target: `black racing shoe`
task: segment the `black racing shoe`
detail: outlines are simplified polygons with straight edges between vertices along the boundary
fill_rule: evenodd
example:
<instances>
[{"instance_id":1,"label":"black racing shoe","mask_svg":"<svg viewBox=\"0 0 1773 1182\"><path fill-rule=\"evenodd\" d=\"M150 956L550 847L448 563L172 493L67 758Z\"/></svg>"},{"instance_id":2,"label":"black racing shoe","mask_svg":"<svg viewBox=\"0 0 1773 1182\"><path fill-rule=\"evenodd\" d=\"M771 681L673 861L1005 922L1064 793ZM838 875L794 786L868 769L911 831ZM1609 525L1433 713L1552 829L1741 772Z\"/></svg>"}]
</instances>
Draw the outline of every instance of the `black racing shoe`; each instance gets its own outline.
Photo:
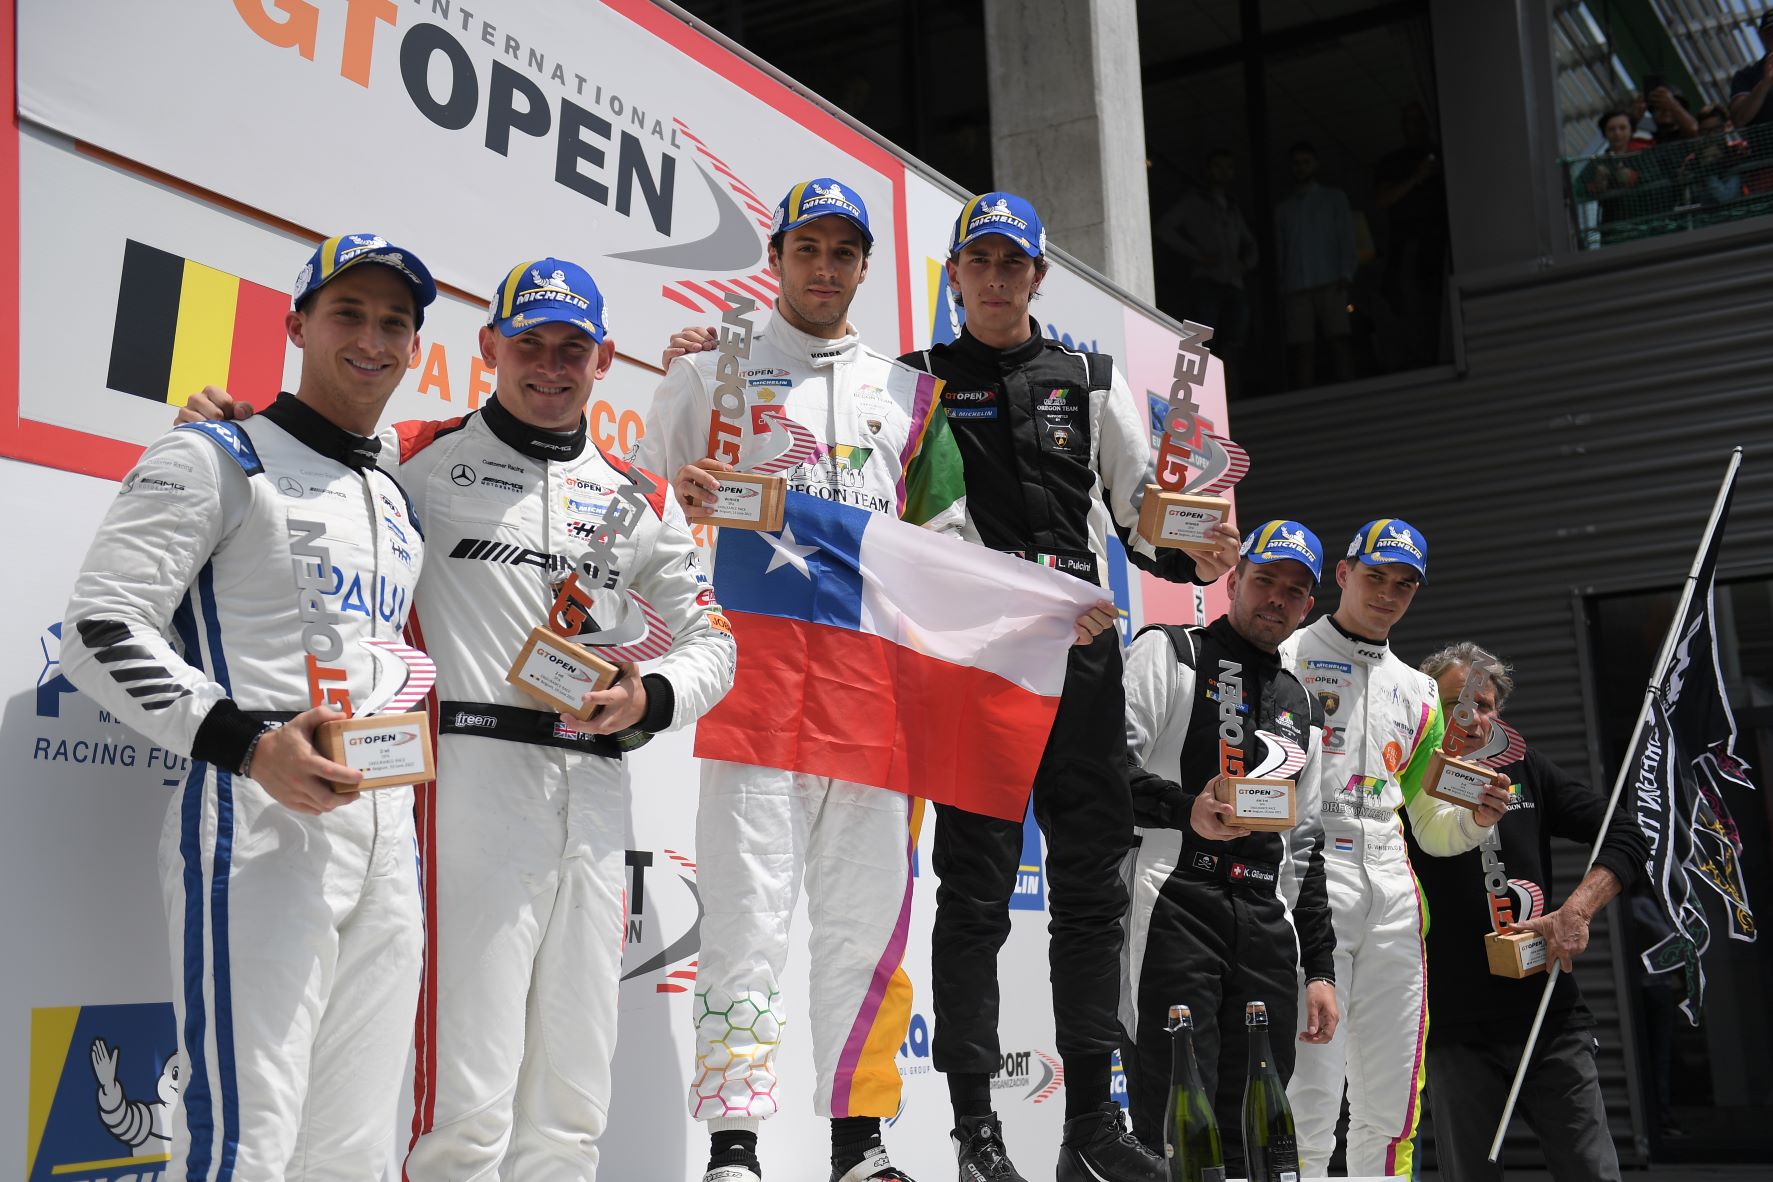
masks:
<instances>
[{"instance_id":1,"label":"black racing shoe","mask_svg":"<svg viewBox=\"0 0 1773 1182\"><path fill-rule=\"evenodd\" d=\"M866 1156L847 1171L841 1174L833 1167L829 1182L914 1182L907 1174L893 1166L885 1148L877 1145L869 1151Z\"/></svg>"},{"instance_id":2,"label":"black racing shoe","mask_svg":"<svg viewBox=\"0 0 1773 1182\"><path fill-rule=\"evenodd\" d=\"M732 1150L710 1160L707 1170L703 1176L702 1182L761 1182L761 1168L755 1155L741 1150Z\"/></svg>"},{"instance_id":3,"label":"black racing shoe","mask_svg":"<svg viewBox=\"0 0 1773 1182\"><path fill-rule=\"evenodd\" d=\"M1092 1113L1066 1121L1063 1129L1061 1150L1057 1168L1057 1182L1167 1182L1168 1173L1164 1159L1146 1149L1124 1125L1120 1106L1109 1100Z\"/></svg>"},{"instance_id":4,"label":"black racing shoe","mask_svg":"<svg viewBox=\"0 0 1773 1182\"><path fill-rule=\"evenodd\" d=\"M996 1113L980 1117L962 1117L950 1135L957 1157L959 1182L1027 1182L1009 1160L1002 1137L1001 1125Z\"/></svg>"}]
</instances>

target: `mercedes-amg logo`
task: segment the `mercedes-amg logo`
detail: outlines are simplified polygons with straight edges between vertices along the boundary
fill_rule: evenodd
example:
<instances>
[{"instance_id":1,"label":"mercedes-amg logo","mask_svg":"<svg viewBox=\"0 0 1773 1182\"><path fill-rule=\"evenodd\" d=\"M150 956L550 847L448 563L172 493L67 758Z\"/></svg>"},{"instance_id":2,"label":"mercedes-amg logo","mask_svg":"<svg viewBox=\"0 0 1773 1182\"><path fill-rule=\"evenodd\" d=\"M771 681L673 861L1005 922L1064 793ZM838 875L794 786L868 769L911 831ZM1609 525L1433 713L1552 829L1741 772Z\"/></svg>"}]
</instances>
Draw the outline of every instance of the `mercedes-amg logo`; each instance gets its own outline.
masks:
<instances>
[{"instance_id":1,"label":"mercedes-amg logo","mask_svg":"<svg viewBox=\"0 0 1773 1182\"><path fill-rule=\"evenodd\" d=\"M460 486L466 486L475 483L477 475L474 469L466 464L456 464L451 471L451 478L454 483Z\"/></svg>"},{"instance_id":2,"label":"mercedes-amg logo","mask_svg":"<svg viewBox=\"0 0 1773 1182\"><path fill-rule=\"evenodd\" d=\"M304 489L300 482L289 476L278 477L277 484L278 490L288 496L298 498L304 496Z\"/></svg>"}]
</instances>

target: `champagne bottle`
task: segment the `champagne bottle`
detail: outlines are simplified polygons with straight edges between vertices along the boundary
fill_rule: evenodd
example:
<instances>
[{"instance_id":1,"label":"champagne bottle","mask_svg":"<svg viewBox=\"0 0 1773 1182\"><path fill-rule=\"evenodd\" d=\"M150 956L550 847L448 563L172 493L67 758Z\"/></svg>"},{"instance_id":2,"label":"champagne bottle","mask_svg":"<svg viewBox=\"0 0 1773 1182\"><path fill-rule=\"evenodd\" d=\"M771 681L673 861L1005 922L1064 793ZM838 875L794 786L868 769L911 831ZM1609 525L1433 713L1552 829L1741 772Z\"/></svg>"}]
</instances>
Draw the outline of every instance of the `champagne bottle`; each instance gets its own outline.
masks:
<instances>
[{"instance_id":1,"label":"champagne bottle","mask_svg":"<svg viewBox=\"0 0 1773 1182\"><path fill-rule=\"evenodd\" d=\"M1202 1082L1195 1055L1193 1020L1188 1006L1172 1005L1168 1028L1172 1034L1172 1074L1165 1124L1165 1148L1170 1182L1224 1182L1226 1176L1219 1130L1214 1115L1213 1098Z\"/></svg>"},{"instance_id":2,"label":"champagne bottle","mask_svg":"<svg viewBox=\"0 0 1773 1182\"><path fill-rule=\"evenodd\" d=\"M1298 1182L1299 1170L1294 1120L1270 1047L1268 1020L1265 1003L1251 1000L1246 1007L1246 1024L1249 1034L1249 1062L1243 1106L1242 1128L1248 1182Z\"/></svg>"}]
</instances>

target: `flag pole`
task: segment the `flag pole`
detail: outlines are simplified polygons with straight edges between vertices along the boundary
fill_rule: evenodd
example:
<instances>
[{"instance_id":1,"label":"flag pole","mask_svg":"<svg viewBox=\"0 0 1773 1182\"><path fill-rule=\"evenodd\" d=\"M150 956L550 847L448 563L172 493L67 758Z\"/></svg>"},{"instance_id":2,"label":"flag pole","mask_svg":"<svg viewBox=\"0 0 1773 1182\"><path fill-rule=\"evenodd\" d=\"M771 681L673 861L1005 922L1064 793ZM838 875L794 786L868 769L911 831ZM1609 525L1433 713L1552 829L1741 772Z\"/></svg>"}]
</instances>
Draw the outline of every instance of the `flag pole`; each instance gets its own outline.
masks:
<instances>
[{"instance_id":1,"label":"flag pole","mask_svg":"<svg viewBox=\"0 0 1773 1182\"><path fill-rule=\"evenodd\" d=\"M1592 869L1607 835L1607 831L1631 769L1629 762L1648 719L1653 700L1664 677L1676 646L1681 624L1685 618L1699 577L1742 458L1742 447L1732 449L1732 454L1651 677L1623 760L1616 778L1585 870ZM1502 1144L1543 1025L1561 965L1554 961L1549 965L1545 985L1489 1151L1488 1160L1493 1163L1499 1160Z\"/></svg>"}]
</instances>

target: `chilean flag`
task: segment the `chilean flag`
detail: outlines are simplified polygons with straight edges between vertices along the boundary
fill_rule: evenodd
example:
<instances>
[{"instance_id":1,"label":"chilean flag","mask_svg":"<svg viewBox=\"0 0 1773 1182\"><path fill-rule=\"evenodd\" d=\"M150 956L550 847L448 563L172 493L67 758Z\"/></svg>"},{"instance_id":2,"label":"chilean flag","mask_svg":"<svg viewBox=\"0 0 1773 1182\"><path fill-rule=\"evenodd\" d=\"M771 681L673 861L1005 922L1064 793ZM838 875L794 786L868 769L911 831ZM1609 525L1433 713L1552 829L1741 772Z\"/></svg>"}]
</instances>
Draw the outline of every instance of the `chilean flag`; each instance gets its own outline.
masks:
<instances>
[{"instance_id":1,"label":"chilean flag","mask_svg":"<svg viewBox=\"0 0 1773 1182\"><path fill-rule=\"evenodd\" d=\"M1101 588L1055 570L876 514L790 491L780 533L721 528L716 545L716 588L739 645L734 689L697 725L696 756L778 768L877 786L1009 820L1023 820L1035 774L1056 713L1077 617L1107 596Z\"/></svg>"}]
</instances>

